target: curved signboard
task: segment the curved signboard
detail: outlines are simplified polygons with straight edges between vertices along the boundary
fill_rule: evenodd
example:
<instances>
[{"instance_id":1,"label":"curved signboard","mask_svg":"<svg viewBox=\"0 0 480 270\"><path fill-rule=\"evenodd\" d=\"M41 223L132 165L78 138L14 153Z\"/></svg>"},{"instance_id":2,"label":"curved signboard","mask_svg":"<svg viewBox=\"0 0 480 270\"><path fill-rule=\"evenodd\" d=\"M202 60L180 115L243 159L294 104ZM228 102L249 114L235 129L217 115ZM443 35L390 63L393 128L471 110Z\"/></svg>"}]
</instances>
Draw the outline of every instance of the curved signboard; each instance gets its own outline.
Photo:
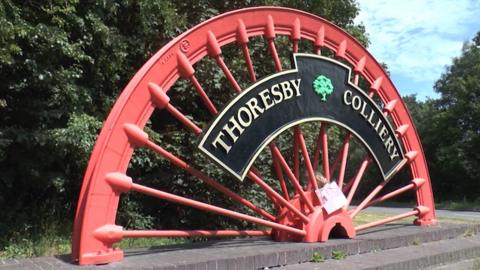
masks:
<instances>
[{"instance_id":1,"label":"curved signboard","mask_svg":"<svg viewBox=\"0 0 480 270\"><path fill-rule=\"evenodd\" d=\"M266 145L285 129L303 122L319 120L329 122L333 122L346 128L362 141L376 161L385 180L389 179L404 162L404 157L402 149L389 122L375 102L359 88L350 82L351 71L349 67L337 61L317 55L305 54L293 54L294 69L276 73L257 82L244 91L228 104L210 126L201 139L199 149L240 180L244 178L256 157Z\"/></svg>"}]
</instances>

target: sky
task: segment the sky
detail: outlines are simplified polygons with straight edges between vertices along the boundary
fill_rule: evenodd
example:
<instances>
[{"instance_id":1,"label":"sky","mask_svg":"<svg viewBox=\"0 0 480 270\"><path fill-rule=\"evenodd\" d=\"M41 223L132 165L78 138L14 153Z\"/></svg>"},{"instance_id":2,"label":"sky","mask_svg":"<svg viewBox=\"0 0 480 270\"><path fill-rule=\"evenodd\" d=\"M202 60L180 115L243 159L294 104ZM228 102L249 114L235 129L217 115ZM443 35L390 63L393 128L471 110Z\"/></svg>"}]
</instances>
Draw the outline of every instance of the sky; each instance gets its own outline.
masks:
<instances>
[{"instance_id":1,"label":"sky","mask_svg":"<svg viewBox=\"0 0 480 270\"><path fill-rule=\"evenodd\" d=\"M452 63L452 59L460 55L462 47L465 41L470 41L480 29L480 0L366 0L357 0L360 7L360 13L355 20L355 23L364 23L370 40L369 50L379 62L386 63L394 83L401 95L417 94L417 98L424 100L428 97L437 98L438 94L434 92L433 85L445 71L446 67Z\"/></svg>"}]
</instances>

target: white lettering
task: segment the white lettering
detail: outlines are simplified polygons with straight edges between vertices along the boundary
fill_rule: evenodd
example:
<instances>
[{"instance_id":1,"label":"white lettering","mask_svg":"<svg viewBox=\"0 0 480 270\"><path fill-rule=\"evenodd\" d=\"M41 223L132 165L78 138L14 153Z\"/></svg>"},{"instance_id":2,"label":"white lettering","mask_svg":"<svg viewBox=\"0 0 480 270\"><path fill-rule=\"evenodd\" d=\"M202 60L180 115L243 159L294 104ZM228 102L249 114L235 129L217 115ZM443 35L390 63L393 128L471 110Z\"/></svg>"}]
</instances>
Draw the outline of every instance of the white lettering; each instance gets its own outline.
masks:
<instances>
[{"instance_id":1,"label":"white lettering","mask_svg":"<svg viewBox=\"0 0 480 270\"><path fill-rule=\"evenodd\" d=\"M293 89L291 87L289 82L287 81L283 82L281 82L280 85L283 91L284 99L285 100L289 99L293 97Z\"/></svg>"},{"instance_id":2,"label":"white lettering","mask_svg":"<svg viewBox=\"0 0 480 270\"><path fill-rule=\"evenodd\" d=\"M239 135L240 136L243 132L244 130L233 116L229 119L229 121L225 126L224 124L223 130L227 132L227 133L235 144L236 140L237 141ZM233 132L236 130L237 130L238 134L239 132L238 136ZM231 127L229 127L230 122L233 126Z\"/></svg>"},{"instance_id":3,"label":"white lettering","mask_svg":"<svg viewBox=\"0 0 480 270\"><path fill-rule=\"evenodd\" d=\"M300 87L299 89L300 85L301 79L297 79L295 80L290 80L290 81L294 88L296 93L296 96L300 96L301 95L300 91Z\"/></svg>"},{"instance_id":4,"label":"white lettering","mask_svg":"<svg viewBox=\"0 0 480 270\"><path fill-rule=\"evenodd\" d=\"M387 126L382 120L381 115L376 117L376 111L368 105L366 101L359 96L355 95L349 90L345 90L343 97L343 103L346 105L351 107L361 115L375 130L378 136L383 143L386 150L391 160L400 156L397 148L395 145L395 138L390 134Z\"/></svg>"},{"instance_id":5,"label":"white lettering","mask_svg":"<svg viewBox=\"0 0 480 270\"><path fill-rule=\"evenodd\" d=\"M368 118L368 121L371 125L373 127L376 125L374 124L376 123L372 122L372 119L375 114L374 110L372 109Z\"/></svg>"},{"instance_id":6,"label":"white lettering","mask_svg":"<svg viewBox=\"0 0 480 270\"><path fill-rule=\"evenodd\" d=\"M253 115L254 119L258 118L259 115L258 115L256 111L258 111L259 114L262 114L264 111L264 109L259 107L257 99L254 97L250 99L246 104L250 110Z\"/></svg>"},{"instance_id":7,"label":"white lettering","mask_svg":"<svg viewBox=\"0 0 480 270\"><path fill-rule=\"evenodd\" d=\"M358 96L354 96L352 100L352 108L357 111L359 110L362 104L362 101L360 97Z\"/></svg>"},{"instance_id":8,"label":"white lettering","mask_svg":"<svg viewBox=\"0 0 480 270\"><path fill-rule=\"evenodd\" d=\"M389 135L388 134L388 131L385 125L382 125L382 127L379 134L381 140L383 141L385 140L385 136Z\"/></svg>"},{"instance_id":9,"label":"white lettering","mask_svg":"<svg viewBox=\"0 0 480 270\"><path fill-rule=\"evenodd\" d=\"M393 150L393 152L390 156L391 161L392 160L397 157L399 157L399 155L397 150L398 149L394 147Z\"/></svg>"},{"instance_id":10,"label":"white lettering","mask_svg":"<svg viewBox=\"0 0 480 270\"><path fill-rule=\"evenodd\" d=\"M259 93L260 98L261 97L265 110L267 110L272 107L273 107L275 103L274 102L268 103L270 100L269 90L267 89L266 89Z\"/></svg>"},{"instance_id":11,"label":"white lettering","mask_svg":"<svg viewBox=\"0 0 480 270\"><path fill-rule=\"evenodd\" d=\"M391 137L390 135L384 143L385 147L386 148L388 153L392 152L391 151L391 148L394 147L394 142L392 138Z\"/></svg>"},{"instance_id":12,"label":"white lettering","mask_svg":"<svg viewBox=\"0 0 480 270\"><path fill-rule=\"evenodd\" d=\"M243 106L239 108L235 115L230 118L227 124L225 124L220 132L215 138L212 144L215 148L221 147L228 153L238 139L248 127L252 124L254 120L258 118L269 109L285 100L292 99L290 98L301 96L300 85L302 79L295 79L293 80L287 80L273 85L268 88L261 91L255 96L250 98ZM233 144L229 145L228 143L230 138Z\"/></svg>"},{"instance_id":13,"label":"white lettering","mask_svg":"<svg viewBox=\"0 0 480 270\"><path fill-rule=\"evenodd\" d=\"M366 120L368 116L365 114L365 111L367 103L364 101L362 107L361 111L360 112L361 116L362 115Z\"/></svg>"},{"instance_id":14,"label":"white lettering","mask_svg":"<svg viewBox=\"0 0 480 270\"><path fill-rule=\"evenodd\" d=\"M248 127L252 122L252 115L250 110L245 107L241 107L238 112L237 116L240 123L244 128ZM242 116L242 112L244 116L246 116L247 119L245 120Z\"/></svg>"},{"instance_id":15,"label":"white lettering","mask_svg":"<svg viewBox=\"0 0 480 270\"><path fill-rule=\"evenodd\" d=\"M280 88L278 84L276 84L272 86L271 89L272 94L274 97L275 104L277 104L283 101L283 96L282 92L279 91L279 87Z\"/></svg>"},{"instance_id":16,"label":"white lettering","mask_svg":"<svg viewBox=\"0 0 480 270\"><path fill-rule=\"evenodd\" d=\"M350 90L346 90L344 93L344 95L343 100L346 105L351 105L352 101L351 103L352 92ZM350 99L347 99L348 98Z\"/></svg>"},{"instance_id":17,"label":"white lettering","mask_svg":"<svg viewBox=\"0 0 480 270\"><path fill-rule=\"evenodd\" d=\"M379 128L382 122L380 116L377 123L376 122L375 130L378 134L379 131Z\"/></svg>"},{"instance_id":18,"label":"white lettering","mask_svg":"<svg viewBox=\"0 0 480 270\"><path fill-rule=\"evenodd\" d=\"M229 150L230 152L231 146L225 143L222 138L224 135L224 133L223 132L219 132L219 133L215 139L212 144L215 148L218 148L218 143L224 149L227 154L228 154Z\"/></svg>"}]
</instances>

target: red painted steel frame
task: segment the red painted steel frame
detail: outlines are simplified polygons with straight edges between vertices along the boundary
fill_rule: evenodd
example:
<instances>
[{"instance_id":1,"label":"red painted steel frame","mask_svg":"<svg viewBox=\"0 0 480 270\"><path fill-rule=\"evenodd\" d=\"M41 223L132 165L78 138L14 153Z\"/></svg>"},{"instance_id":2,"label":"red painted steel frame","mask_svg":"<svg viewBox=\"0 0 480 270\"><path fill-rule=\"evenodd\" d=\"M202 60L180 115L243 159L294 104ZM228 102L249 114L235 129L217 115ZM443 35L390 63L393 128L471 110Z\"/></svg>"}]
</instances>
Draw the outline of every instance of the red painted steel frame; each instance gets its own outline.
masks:
<instances>
[{"instance_id":1,"label":"red painted steel frame","mask_svg":"<svg viewBox=\"0 0 480 270\"><path fill-rule=\"evenodd\" d=\"M120 194L106 179L107 174L114 172L125 174L135 146L135 140L127 136L123 125L129 123L142 129L156 107L164 108L173 113L197 134L201 131L185 119L169 103L168 96L154 96L148 87L153 84L166 93L180 77L189 79L204 101L213 115L215 110L194 74L193 65L203 58L209 55L214 57L225 72L224 62L219 58L219 51L222 46L232 43L238 43L245 57L249 74L252 80L256 79L248 49L248 38L254 36L265 36L267 45L274 57L274 61L277 71L282 69L277 57L274 42L275 35L284 35L292 37L295 51L298 47L298 39L304 39L313 43L317 52L323 47L330 49L336 53L336 57L345 60L353 66L356 73L362 75L371 85L371 90L378 95L384 104L390 104L393 100L401 101L401 97L381 66L362 45L341 29L321 18L311 14L293 9L276 7L259 7L233 11L217 16L198 25L171 41L148 60L127 85L118 99L103 126L91 156L84 178L76 212L73 235L72 252L73 259L80 264L100 264L123 259L123 251L111 247L116 240L114 230L111 239L100 233L105 228L116 228L115 221ZM413 127L407 129L401 128L401 139L405 152L418 153L409 157L409 167L413 178L426 180L416 191L417 205L425 210L409 212L408 215L418 214L417 224L435 224L434 202L429 175L421 144L411 119L403 102L396 102L389 113L395 127ZM291 227L295 231L306 231L307 237L298 240L309 241L325 240L329 230L338 222L348 223L347 213L341 212L324 217L317 204L307 218L301 213L300 225ZM284 210L291 211L292 204L302 209L298 196L291 199ZM310 198L311 193L301 194L311 212ZM144 234L125 231L123 235L135 237ZM326 170L325 175L330 178L328 160L324 160ZM264 183L254 173L249 173L260 185ZM349 237L353 237L354 233L352 225L346 225L349 231ZM230 74L226 74L235 89L239 90ZM244 234L262 235L266 232L252 231ZM233 235L237 233L227 231L218 234ZM182 236L186 232L172 232Z\"/></svg>"}]
</instances>

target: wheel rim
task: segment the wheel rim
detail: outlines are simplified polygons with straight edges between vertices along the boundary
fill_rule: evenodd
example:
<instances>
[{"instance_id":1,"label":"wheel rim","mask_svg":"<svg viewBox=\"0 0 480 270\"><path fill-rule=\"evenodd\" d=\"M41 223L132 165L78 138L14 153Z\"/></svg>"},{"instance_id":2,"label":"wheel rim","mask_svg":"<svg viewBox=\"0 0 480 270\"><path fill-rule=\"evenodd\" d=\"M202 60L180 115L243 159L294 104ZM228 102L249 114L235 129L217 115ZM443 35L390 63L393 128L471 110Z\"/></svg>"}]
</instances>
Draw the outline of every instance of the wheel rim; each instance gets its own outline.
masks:
<instances>
[{"instance_id":1,"label":"wheel rim","mask_svg":"<svg viewBox=\"0 0 480 270\"><path fill-rule=\"evenodd\" d=\"M342 30L322 18L298 10L274 7L258 7L229 12L213 18L198 25L171 41L146 62L127 85L113 107L96 142L84 178L76 213L72 249L73 258L81 264L106 263L122 259L122 250L113 249L112 245L123 237L152 236L172 236L193 235L183 231L154 232L124 231L114 223L121 193L132 189L154 196L162 196L181 203L182 199L135 184L125 175L134 149L138 147L146 147L164 156L171 154L150 140L142 130L155 109L166 110L186 126L186 132L201 133L201 129L177 110L167 96L168 92L180 77L189 80L210 112L215 115L218 111L211 102L196 77L193 65L205 57L212 57L222 70L234 91L238 92L242 90L221 57L221 47L236 43L245 56L246 68L253 82L256 78L248 47L250 37L264 36L276 70L281 72L282 68L274 42L276 36L288 36L292 41L292 51L296 53L300 39L313 43L316 54L323 48L333 51L336 57L352 66L355 73L354 81L358 83L359 78L365 79L370 85L369 93L378 97L389 116L404 149L408 163L406 167L413 179L411 183L390 193L378 196L386 181L374 188L355 209L324 216L318 208L312 192L304 192L302 187L292 182L298 192L298 197L307 202L306 210L295 201L301 199L290 198L285 189L283 174L278 173L282 189L274 192L255 172L248 173L254 182L264 188L269 196L282 205L282 210L275 216L242 198L195 169L189 168L185 170L223 193L253 210L261 217L245 217L242 213L224 211L213 206L201 205L206 209L273 228L273 231L243 231L223 230L216 235L241 235L260 236L269 235L278 240L325 241L336 223L342 224L347 237L353 237L357 231L405 217L417 215L416 224L435 224L434 204L430 180L422 148L412 121L400 96L385 72L372 56L355 40ZM313 165L309 173L320 163L320 152L325 176L331 179L326 125L322 125L313 156L302 151L306 146L299 125L294 130L294 159L293 169L286 166L274 144L270 148L277 158L272 162L276 172L283 169L289 181L298 177L300 155L304 155L303 160ZM407 213L355 228L351 223L351 217L373 203L383 201L408 190L416 190L417 207ZM339 181L344 181L346 160L351 136L347 134L338 157ZM349 192L347 196L350 201L369 162L367 158L361 165L356 178L349 182ZM296 215L303 225L281 218L286 213ZM175 165L186 166L179 160L172 157ZM205 235L210 232L198 231L199 235Z\"/></svg>"}]
</instances>

